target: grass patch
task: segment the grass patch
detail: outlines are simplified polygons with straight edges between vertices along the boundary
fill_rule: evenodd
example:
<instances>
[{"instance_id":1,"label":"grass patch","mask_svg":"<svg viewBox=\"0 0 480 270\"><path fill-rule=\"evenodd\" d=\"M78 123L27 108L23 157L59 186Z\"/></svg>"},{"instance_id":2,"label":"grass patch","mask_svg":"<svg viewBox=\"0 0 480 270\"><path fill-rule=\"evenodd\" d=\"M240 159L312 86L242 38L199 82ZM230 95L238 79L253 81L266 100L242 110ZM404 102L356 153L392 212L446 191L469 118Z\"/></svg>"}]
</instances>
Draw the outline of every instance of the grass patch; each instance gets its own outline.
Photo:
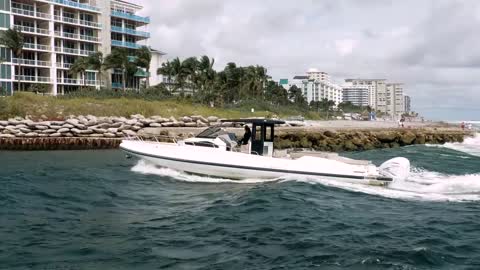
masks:
<instances>
[{"instance_id":1,"label":"grass patch","mask_svg":"<svg viewBox=\"0 0 480 270\"><path fill-rule=\"evenodd\" d=\"M5 97L0 97L0 119L18 116L24 117L28 115L35 119L37 119L44 115L50 119L59 119L71 115L119 116L128 117L133 114L141 114L147 117L155 115L159 115L163 117L168 117L172 116L177 117L195 115L211 116L211 115L223 118L258 117L271 117L275 116L284 117L302 115L309 119L321 119L322 115L312 112L304 112L283 106L274 107L270 108L260 104L252 104L247 102L236 106L230 106L227 108L213 108L183 100L170 99L164 100L147 100L139 98L127 98L123 97L113 98L103 98L99 99L90 97L83 97L67 98L35 95L31 93L17 93L13 96ZM251 108L255 108L255 112L251 113Z\"/></svg>"}]
</instances>

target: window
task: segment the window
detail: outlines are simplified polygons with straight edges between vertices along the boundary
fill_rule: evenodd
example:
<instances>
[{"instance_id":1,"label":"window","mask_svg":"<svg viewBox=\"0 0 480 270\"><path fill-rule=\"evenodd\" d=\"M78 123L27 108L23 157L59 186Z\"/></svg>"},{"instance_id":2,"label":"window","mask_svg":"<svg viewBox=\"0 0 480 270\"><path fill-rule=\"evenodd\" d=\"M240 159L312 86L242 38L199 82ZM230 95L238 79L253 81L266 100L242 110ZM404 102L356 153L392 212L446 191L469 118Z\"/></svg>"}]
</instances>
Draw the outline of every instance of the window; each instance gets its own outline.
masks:
<instances>
[{"instance_id":1,"label":"window","mask_svg":"<svg viewBox=\"0 0 480 270\"><path fill-rule=\"evenodd\" d=\"M0 13L0 27L5 28L10 28L10 15L8 14ZM0 8L1 10L1 6Z\"/></svg>"},{"instance_id":2,"label":"window","mask_svg":"<svg viewBox=\"0 0 480 270\"><path fill-rule=\"evenodd\" d=\"M3 64L1 65L0 66L0 78L5 79L10 79L11 77L11 67L12 66Z\"/></svg>"},{"instance_id":3,"label":"window","mask_svg":"<svg viewBox=\"0 0 480 270\"><path fill-rule=\"evenodd\" d=\"M11 60L11 50L7 48L2 47L1 49L0 47L0 59L4 59L6 62L10 62Z\"/></svg>"},{"instance_id":4,"label":"window","mask_svg":"<svg viewBox=\"0 0 480 270\"><path fill-rule=\"evenodd\" d=\"M10 11L10 0L0 0L0 10L6 11Z\"/></svg>"},{"instance_id":5,"label":"window","mask_svg":"<svg viewBox=\"0 0 480 270\"><path fill-rule=\"evenodd\" d=\"M265 137L265 141L269 142L273 142L274 137L273 130L273 125L268 125L266 126Z\"/></svg>"}]
</instances>

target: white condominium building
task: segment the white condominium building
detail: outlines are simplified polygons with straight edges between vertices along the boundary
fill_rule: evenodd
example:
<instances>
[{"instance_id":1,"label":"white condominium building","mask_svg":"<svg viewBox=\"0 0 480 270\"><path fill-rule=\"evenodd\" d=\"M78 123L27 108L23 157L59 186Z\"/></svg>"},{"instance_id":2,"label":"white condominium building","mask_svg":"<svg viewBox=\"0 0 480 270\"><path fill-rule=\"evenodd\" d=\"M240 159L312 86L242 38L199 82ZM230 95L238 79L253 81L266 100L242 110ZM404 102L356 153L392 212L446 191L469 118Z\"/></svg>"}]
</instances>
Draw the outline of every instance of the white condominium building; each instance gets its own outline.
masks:
<instances>
[{"instance_id":1,"label":"white condominium building","mask_svg":"<svg viewBox=\"0 0 480 270\"><path fill-rule=\"evenodd\" d=\"M369 106L370 95L368 86L363 85L358 85L354 86L350 83L343 86L342 85L343 98L343 102L351 102L353 105L365 107Z\"/></svg>"},{"instance_id":2,"label":"white condominium building","mask_svg":"<svg viewBox=\"0 0 480 270\"><path fill-rule=\"evenodd\" d=\"M87 56L96 52L102 52L104 57L109 54L114 47L126 48L133 59L136 49L146 44L151 34L145 29L150 21L149 17L137 16L137 12L143 7L121 0L0 0L0 31L10 28L15 28L21 31L24 36L25 42L22 55L16 58L12 54L9 49L2 47L0 51L4 61L1 65L1 72L0 83L2 88L8 92L19 89L16 81L20 80L23 90L38 89L39 85L49 93L56 95L75 90L84 85L99 88L100 79L97 70L86 70L84 79L80 74L73 74L68 71L77 58ZM122 80L121 72L102 72L102 81L106 87L120 88ZM133 77L125 83L131 88L137 87L144 78L150 75L143 70L138 70ZM150 70L153 75L151 79L156 80L156 62L160 62L157 58L163 56L161 52L155 51Z\"/></svg>"},{"instance_id":3,"label":"white condominium building","mask_svg":"<svg viewBox=\"0 0 480 270\"><path fill-rule=\"evenodd\" d=\"M379 110L385 110L385 102L384 98L385 88L385 79L346 79L345 82L350 85L355 86L366 86L369 90L369 105L372 109ZM380 92L380 98L376 94ZM378 100L379 104L377 105Z\"/></svg>"},{"instance_id":4,"label":"white condominium building","mask_svg":"<svg viewBox=\"0 0 480 270\"><path fill-rule=\"evenodd\" d=\"M396 117L400 117L405 111L404 99L403 90L403 84L399 83L387 83L386 86L386 113L391 116Z\"/></svg>"},{"instance_id":5,"label":"white condominium building","mask_svg":"<svg viewBox=\"0 0 480 270\"><path fill-rule=\"evenodd\" d=\"M324 79L314 79L317 74L321 77L321 72L314 75L309 70L308 75L298 76L294 76L292 80L286 79L281 79L279 84L287 90L288 90L294 85L301 89L303 95L309 104L312 101L321 101L322 99L326 99L334 101L336 105L340 104L343 100L342 91L342 87L328 80L328 75L322 72L324 75Z\"/></svg>"}]
</instances>

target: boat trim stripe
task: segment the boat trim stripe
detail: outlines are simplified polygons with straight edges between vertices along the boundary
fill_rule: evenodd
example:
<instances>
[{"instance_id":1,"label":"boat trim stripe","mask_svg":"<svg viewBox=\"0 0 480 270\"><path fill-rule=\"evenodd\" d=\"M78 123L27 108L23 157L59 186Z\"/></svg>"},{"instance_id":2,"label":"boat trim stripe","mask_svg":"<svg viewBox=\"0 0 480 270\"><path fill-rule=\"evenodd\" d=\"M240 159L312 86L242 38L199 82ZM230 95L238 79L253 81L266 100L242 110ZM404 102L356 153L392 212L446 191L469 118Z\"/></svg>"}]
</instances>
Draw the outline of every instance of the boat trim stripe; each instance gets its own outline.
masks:
<instances>
[{"instance_id":1,"label":"boat trim stripe","mask_svg":"<svg viewBox=\"0 0 480 270\"><path fill-rule=\"evenodd\" d=\"M393 181L393 179L388 177L374 177L376 178L368 177L351 175L347 175L324 173L308 172L296 171L280 169L267 169L263 168L253 167L238 165L230 165L200 161L195 161L162 156L145 153L138 152L133 150L127 149L121 146L119 147L126 152L137 155L144 156L168 160L173 161L205 165L223 167L229 167L233 168L250 170L263 171L282 173L289 174L309 175L320 176L332 177L345 178L356 179L369 180L373 180L389 182Z\"/></svg>"}]
</instances>

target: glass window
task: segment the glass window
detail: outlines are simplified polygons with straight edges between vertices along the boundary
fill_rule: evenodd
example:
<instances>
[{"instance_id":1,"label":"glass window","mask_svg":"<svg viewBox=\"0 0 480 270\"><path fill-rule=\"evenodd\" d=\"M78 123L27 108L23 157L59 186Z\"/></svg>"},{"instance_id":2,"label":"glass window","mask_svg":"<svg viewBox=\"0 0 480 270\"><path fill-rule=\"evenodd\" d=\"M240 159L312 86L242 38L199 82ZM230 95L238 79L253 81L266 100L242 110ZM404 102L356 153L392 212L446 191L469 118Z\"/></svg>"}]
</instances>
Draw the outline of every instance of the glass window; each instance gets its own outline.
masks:
<instances>
[{"instance_id":1,"label":"glass window","mask_svg":"<svg viewBox=\"0 0 480 270\"><path fill-rule=\"evenodd\" d=\"M271 126L266 126L265 141L269 142L273 142L274 137L273 130L273 125L269 125Z\"/></svg>"}]
</instances>

